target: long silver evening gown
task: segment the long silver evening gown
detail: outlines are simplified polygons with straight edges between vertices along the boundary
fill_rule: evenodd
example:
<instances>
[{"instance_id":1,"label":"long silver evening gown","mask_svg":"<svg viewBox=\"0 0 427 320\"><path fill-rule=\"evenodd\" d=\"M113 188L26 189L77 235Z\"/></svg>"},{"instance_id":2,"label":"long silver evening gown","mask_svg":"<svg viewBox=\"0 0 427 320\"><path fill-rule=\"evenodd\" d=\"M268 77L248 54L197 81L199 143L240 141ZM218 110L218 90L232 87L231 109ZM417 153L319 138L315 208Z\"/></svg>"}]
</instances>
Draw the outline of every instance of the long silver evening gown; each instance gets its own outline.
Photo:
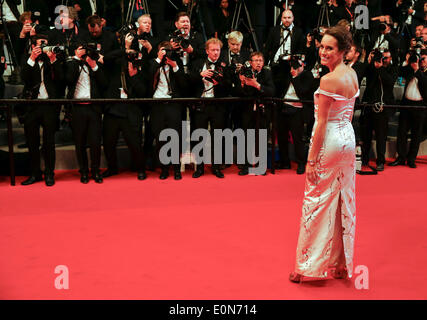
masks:
<instances>
[{"instance_id":1,"label":"long silver evening gown","mask_svg":"<svg viewBox=\"0 0 427 320\"><path fill-rule=\"evenodd\" d=\"M315 123L312 131L314 134L317 124L318 100L320 95L325 95L333 99L329 114L324 142L320 150L318 159L315 168L318 178L317 185L306 180L299 237L297 247L295 272L305 276L320 278L326 277L329 268L340 267L346 267L348 276L352 277L355 227L355 139L354 132L351 122L353 114L355 100L359 94L359 90L351 100L343 96L319 89L314 93L315 107Z\"/></svg>"}]
</instances>

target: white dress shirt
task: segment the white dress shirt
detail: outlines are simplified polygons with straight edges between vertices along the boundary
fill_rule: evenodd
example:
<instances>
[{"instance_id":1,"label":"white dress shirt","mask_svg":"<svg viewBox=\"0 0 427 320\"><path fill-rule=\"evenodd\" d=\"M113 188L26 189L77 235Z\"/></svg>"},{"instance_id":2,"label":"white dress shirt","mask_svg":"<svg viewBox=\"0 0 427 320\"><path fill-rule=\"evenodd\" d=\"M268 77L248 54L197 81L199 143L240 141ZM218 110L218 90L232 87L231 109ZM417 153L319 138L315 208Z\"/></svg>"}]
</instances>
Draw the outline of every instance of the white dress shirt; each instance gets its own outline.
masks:
<instances>
[{"instance_id":1,"label":"white dress shirt","mask_svg":"<svg viewBox=\"0 0 427 320\"><path fill-rule=\"evenodd\" d=\"M167 73L168 79L170 79L170 67L167 63L164 67L164 71L161 66L160 68L160 75L158 84L153 96L153 98L171 98L173 97L169 94L169 90L168 81L166 77L165 72ZM177 72L179 69L178 64L174 69L173 67L173 72ZM161 64L161 60L158 58L156 58L156 62L160 64Z\"/></svg>"},{"instance_id":2,"label":"white dress shirt","mask_svg":"<svg viewBox=\"0 0 427 320\"><path fill-rule=\"evenodd\" d=\"M280 39L280 43L283 42L286 37L287 37L286 41L280 46L275 55L273 60L275 63L278 62L279 56L286 53L290 54L291 52L291 35L288 36L289 33L292 32L293 28L294 28L294 24L292 23L289 28L290 31L286 30L283 31Z\"/></svg>"}]
</instances>

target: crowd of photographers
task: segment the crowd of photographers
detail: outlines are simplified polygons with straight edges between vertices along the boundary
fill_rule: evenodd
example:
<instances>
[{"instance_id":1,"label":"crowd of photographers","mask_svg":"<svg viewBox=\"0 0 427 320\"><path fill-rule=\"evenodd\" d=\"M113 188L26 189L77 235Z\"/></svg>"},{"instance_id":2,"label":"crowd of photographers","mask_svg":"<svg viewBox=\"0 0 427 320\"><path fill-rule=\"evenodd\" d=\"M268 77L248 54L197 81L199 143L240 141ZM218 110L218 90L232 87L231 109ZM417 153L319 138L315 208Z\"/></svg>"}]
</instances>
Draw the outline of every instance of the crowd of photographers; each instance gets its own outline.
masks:
<instances>
[{"instance_id":1,"label":"crowd of photographers","mask_svg":"<svg viewBox=\"0 0 427 320\"><path fill-rule=\"evenodd\" d=\"M165 103L137 104L121 103L102 105L89 100L99 98L169 98L274 97L297 100L311 100L320 82L320 77L329 71L319 63L318 47L327 22L323 21L309 31L293 14L301 9L302 1L282 1L274 1L281 10L280 21L270 31L261 52L254 50L254 45L239 31L227 32L221 41L217 36L205 41L201 31L194 30L189 11L179 12L174 21L173 29L164 37L153 33L151 16L143 13L135 23L126 24L113 33L105 28L107 21L95 14L88 16L83 24L75 7L68 7L52 29L39 25L40 17L28 11L21 15L22 29L15 46L21 65L21 74L24 85L22 98L35 99L69 98L85 100L65 107L65 117L71 124L82 183L88 183L91 177L96 183L102 183L103 179L118 173L116 146L121 131L130 150L133 168L140 180L146 179L146 168L153 169L157 164L161 167L160 180L169 177L169 166L158 163L156 156L164 143L158 138L163 129L171 128L181 132L181 121L190 118L192 130L200 128L244 130L257 127L271 129L271 106L242 102L231 105L218 103ZM325 1L323 8L327 11L330 23L343 25L353 32L355 43L346 57L346 63L356 70L360 85L366 77L366 86L362 101L374 105L361 109L359 142L362 146L362 163L368 165L373 132L376 140L376 171L384 170L388 123L393 110L382 106L398 104L415 107L400 109L397 148L398 158L388 165L407 165L413 169L423 133L427 111L415 106L425 106L427 97L427 5L426 1L395 1L391 14L382 15L380 1L357 1L347 0L342 3L338 1ZM27 185L44 180L47 186L54 185L55 151L55 132L59 129L60 107L40 103L17 108L18 117L23 124L31 160L31 176L21 183ZM277 112L276 123L280 156L279 169L291 169L288 144L293 141L298 175L305 172L306 146L314 121L313 103L285 102L275 106ZM355 8L361 2L370 8L369 31L355 28ZM211 166L211 173L219 178L224 178L224 165L218 163ZM103 144L108 169L100 173L101 140ZM398 101L394 95L394 86L405 83L402 101ZM193 179L204 175L205 164L197 164ZM174 179L181 179L180 165L176 161L173 167ZM239 166L239 175L247 175L250 162ZM39 152L43 152L45 171L41 172ZM43 148L40 150L40 127L43 128ZM406 144L409 130L411 134L409 152ZM219 7L228 6L228 0L222 0ZM90 162L86 152L87 145L90 150Z\"/></svg>"}]
</instances>

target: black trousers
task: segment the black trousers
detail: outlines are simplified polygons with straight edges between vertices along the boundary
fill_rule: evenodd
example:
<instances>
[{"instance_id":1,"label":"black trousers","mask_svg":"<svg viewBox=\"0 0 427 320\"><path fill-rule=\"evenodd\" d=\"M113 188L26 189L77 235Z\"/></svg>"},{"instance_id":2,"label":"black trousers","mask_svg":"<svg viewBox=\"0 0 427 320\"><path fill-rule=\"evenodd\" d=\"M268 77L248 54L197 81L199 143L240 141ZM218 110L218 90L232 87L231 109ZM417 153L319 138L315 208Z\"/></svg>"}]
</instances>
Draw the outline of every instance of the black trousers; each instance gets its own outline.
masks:
<instances>
[{"instance_id":1,"label":"black trousers","mask_svg":"<svg viewBox=\"0 0 427 320\"><path fill-rule=\"evenodd\" d=\"M143 141L143 150L145 155L152 156L153 150L153 145L154 139L151 120L151 106L145 104L141 106L142 110L142 114L144 127L144 137L142 137L142 132L141 130L140 136L140 140Z\"/></svg>"},{"instance_id":2,"label":"black trousers","mask_svg":"<svg viewBox=\"0 0 427 320\"><path fill-rule=\"evenodd\" d=\"M57 128L58 114L54 105L37 105L29 107L32 108L25 114L24 121L24 130L30 156L31 170L32 175L37 176L41 175L40 144L40 127L43 127L43 148L42 148L45 165L45 175L53 175L55 167L55 133Z\"/></svg>"},{"instance_id":3,"label":"black trousers","mask_svg":"<svg viewBox=\"0 0 427 320\"><path fill-rule=\"evenodd\" d=\"M283 110L279 110L278 115L277 124L278 140L280 155L280 161L283 163L288 163L290 162L288 146L289 136L289 130L291 133L296 157L298 164L305 164L305 154L303 138L304 130L303 108L287 107L287 113Z\"/></svg>"},{"instance_id":4,"label":"black trousers","mask_svg":"<svg viewBox=\"0 0 427 320\"><path fill-rule=\"evenodd\" d=\"M373 135L373 131L375 132L376 148L377 155L376 164L384 164L385 160L386 144L388 131L389 111L386 109L381 112L377 113L373 111L370 107L363 109L360 118L360 126L362 145L362 163L366 165L369 161L369 157Z\"/></svg>"},{"instance_id":5,"label":"black trousers","mask_svg":"<svg viewBox=\"0 0 427 320\"><path fill-rule=\"evenodd\" d=\"M156 140L156 154L159 155L159 150L167 143L163 141L159 141L159 137L162 130L167 129L171 129L176 130L180 138L179 139L181 142L181 136L182 105L177 103L158 103L151 105L151 125L154 137ZM180 170L180 163L173 165L175 170ZM162 169L167 169L169 166L169 164L161 164ZM179 149L181 154L182 147L180 141Z\"/></svg>"},{"instance_id":6,"label":"black trousers","mask_svg":"<svg viewBox=\"0 0 427 320\"><path fill-rule=\"evenodd\" d=\"M98 172L100 167L101 151L102 127L102 115L99 110L96 110L96 107L90 104L72 105L72 119L71 123L75 145L76 155L81 173L87 174L89 170L88 159L86 148L87 144L90 149L91 167L92 173Z\"/></svg>"},{"instance_id":7,"label":"black trousers","mask_svg":"<svg viewBox=\"0 0 427 320\"><path fill-rule=\"evenodd\" d=\"M269 129L270 125L271 117L271 110L268 106L262 107L258 106L254 111L254 104L249 105L245 105L241 110L241 126L244 132L245 136L246 144L245 148L246 160L245 166L248 167L250 166L250 162L247 158L247 145L248 141L247 129ZM259 156L259 151L258 149L259 143L256 141L257 147L255 151ZM258 135L256 133L255 138L258 139Z\"/></svg>"},{"instance_id":8,"label":"black trousers","mask_svg":"<svg viewBox=\"0 0 427 320\"><path fill-rule=\"evenodd\" d=\"M141 171L145 170L145 160L141 143L141 137L142 123L140 117L136 116L136 119L129 119L105 113L103 123L103 144L108 168L114 171L118 170L117 153L116 148L120 132L122 132L124 138L130 151L134 166L137 171Z\"/></svg>"},{"instance_id":9,"label":"black trousers","mask_svg":"<svg viewBox=\"0 0 427 320\"><path fill-rule=\"evenodd\" d=\"M399 119L397 137L397 148L398 158L402 160L415 161L419 150L419 148L423 134L423 126L426 116L426 110L420 109L402 109L400 112ZM409 129L411 132L411 140L409 146L409 152L407 148L407 143L408 133ZM420 105L419 103L406 101L405 104L410 105Z\"/></svg>"},{"instance_id":10,"label":"black trousers","mask_svg":"<svg viewBox=\"0 0 427 320\"><path fill-rule=\"evenodd\" d=\"M211 136L211 158L212 168L218 168L219 164L214 163L214 129L224 129L225 125L225 118L226 112L224 106L215 104L206 104L201 106L194 111L194 130L199 129L207 129L210 122ZM204 166L204 163L201 163L200 166Z\"/></svg>"}]
</instances>

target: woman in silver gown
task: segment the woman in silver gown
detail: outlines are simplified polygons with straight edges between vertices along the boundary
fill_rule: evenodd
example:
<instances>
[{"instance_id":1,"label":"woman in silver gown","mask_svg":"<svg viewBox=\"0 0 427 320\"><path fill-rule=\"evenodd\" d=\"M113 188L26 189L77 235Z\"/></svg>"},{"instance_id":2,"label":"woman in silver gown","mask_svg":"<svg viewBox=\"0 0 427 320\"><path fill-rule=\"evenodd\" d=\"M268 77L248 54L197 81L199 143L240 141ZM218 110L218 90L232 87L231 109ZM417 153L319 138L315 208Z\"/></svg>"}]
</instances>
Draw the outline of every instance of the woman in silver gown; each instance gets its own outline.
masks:
<instances>
[{"instance_id":1,"label":"woman in silver gown","mask_svg":"<svg viewBox=\"0 0 427 320\"><path fill-rule=\"evenodd\" d=\"M290 274L290 280L296 282L327 277L330 269L333 277L338 278L352 277L355 224L355 138L353 128L351 123L355 100L359 94L357 76L354 70L344 64L343 60L352 43L351 34L345 29L341 27L332 27L325 32L319 50L322 65L328 66L330 72L321 78L319 89L315 93L315 122L311 139L306 172L306 180L299 237L297 246L295 271Z\"/></svg>"}]
</instances>

